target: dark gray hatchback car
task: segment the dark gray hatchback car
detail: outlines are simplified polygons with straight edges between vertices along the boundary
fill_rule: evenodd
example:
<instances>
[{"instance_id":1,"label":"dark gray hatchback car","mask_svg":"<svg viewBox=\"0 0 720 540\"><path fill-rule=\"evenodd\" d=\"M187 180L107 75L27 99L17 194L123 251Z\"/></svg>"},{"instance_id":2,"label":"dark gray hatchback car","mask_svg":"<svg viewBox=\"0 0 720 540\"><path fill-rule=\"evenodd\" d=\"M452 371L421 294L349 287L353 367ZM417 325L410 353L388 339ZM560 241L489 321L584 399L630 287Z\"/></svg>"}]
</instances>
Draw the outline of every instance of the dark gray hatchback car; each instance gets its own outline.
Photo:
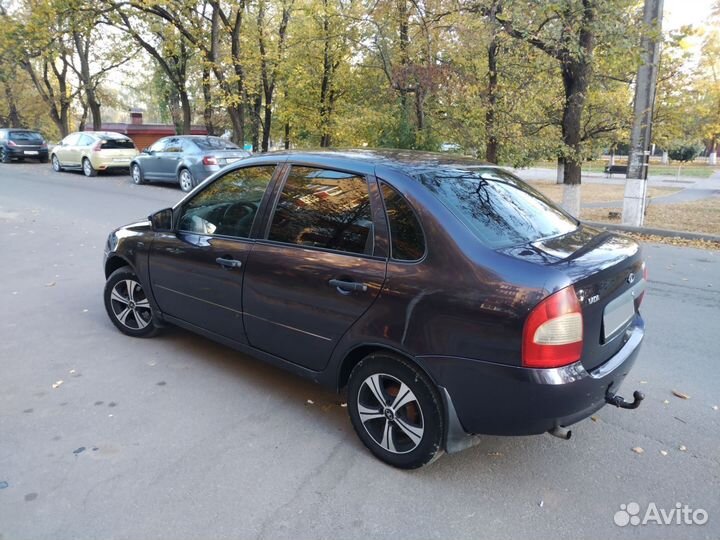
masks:
<instances>
[{"instance_id":1,"label":"dark gray hatchback car","mask_svg":"<svg viewBox=\"0 0 720 540\"><path fill-rule=\"evenodd\" d=\"M147 336L171 322L347 394L348 410L357 435L375 456L394 466L411 469L429 463L444 450L452 452L470 445L475 434L516 435L550 433L568 439L566 427L587 417L606 404L635 409L644 397L638 391L630 404L616 392L635 361L645 332L639 309L645 286L645 267L638 244L631 239L584 226L513 175L497 167L454 156L419 153L363 150L264 154L224 168L173 207L110 233L105 252L105 305L112 323L128 336Z\"/></svg>"},{"instance_id":2,"label":"dark gray hatchback car","mask_svg":"<svg viewBox=\"0 0 720 540\"><path fill-rule=\"evenodd\" d=\"M251 155L248 151L243 150L233 143L220 137L192 135L185 136L173 136L160 139L144 150L133 159L130 165L131 178L136 185L151 181L178 183L183 191L188 192L205 179L222 168Z\"/></svg>"}]
</instances>

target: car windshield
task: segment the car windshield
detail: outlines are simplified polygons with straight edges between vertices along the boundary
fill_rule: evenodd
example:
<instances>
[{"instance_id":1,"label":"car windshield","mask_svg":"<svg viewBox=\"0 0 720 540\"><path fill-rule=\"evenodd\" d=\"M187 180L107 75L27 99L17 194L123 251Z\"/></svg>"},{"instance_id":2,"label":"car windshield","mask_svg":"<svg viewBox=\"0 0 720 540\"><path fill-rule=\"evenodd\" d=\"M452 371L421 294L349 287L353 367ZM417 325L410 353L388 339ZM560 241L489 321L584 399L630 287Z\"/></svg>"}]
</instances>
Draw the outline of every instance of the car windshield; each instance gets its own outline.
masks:
<instances>
[{"instance_id":1,"label":"car windshield","mask_svg":"<svg viewBox=\"0 0 720 540\"><path fill-rule=\"evenodd\" d=\"M577 228L578 222L538 192L508 172L493 167L479 167L461 168L443 167L419 172L413 175L439 198L486 246L496 249L533 242L545 238L569 233Z\"/></svg>"},{"instance_id":2,"label":"car windshield","mask_svg":"<svg viewBox=\"0 0 720 540\"><path fill-rule=\"evenodd\" d=\"M35 143L39 144L43 142L43 138L39 133L27 131L14 131L9 133L8 139L15 142L26 142Z\"/></svg>"},{"instance_id":3,"label":"car windshield","mask_svg":"<svg viewBox=\"0 0 720 540\"><path fill-rule=\"evenodd\" d=\"M221 150L225 149L229 150L233 149L239 149L239 147L230 141L217 137L206 137L204 138L194 138L193 141L200 149L205 150Z\"/></svg>"},{"instance_id":4,"label":"car windshield","mask_svg":"<svg viewBox=\"0 0 720 540\"><path fill-rule=\"evenodd\" d=\"M106 136L101 136L101 145L102 149L131 149L136 148L132 140L128 138L117 138Z\"/></svg>"}]
</instances>

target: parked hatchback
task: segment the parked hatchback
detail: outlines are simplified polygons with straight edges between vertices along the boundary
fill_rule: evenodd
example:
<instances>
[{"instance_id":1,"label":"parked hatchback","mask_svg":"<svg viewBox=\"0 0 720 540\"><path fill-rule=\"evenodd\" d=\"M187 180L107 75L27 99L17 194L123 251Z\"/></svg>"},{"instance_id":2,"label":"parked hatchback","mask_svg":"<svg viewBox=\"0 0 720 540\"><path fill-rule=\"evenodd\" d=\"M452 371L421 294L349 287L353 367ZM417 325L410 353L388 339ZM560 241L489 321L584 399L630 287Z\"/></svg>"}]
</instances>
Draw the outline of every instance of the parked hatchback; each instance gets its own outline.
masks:
<instances>
[{"instance_id":1,"label":"parked hatchback","mask_svg":"<svg viewBox=\"0 0 720 540\"><path fill-rule=\"evenodd\" d=\"M99 171L105 171L123 169L127 170L132 159L137 155L138 151L132 139L122 134L114 132L95 132L88 131L72 133L66 137L56 146L52 150L50 157L53 169L58 172L68 169L81 171L88 177L96 176Z\"/></svg>"},{"instance_id":2,"label":"parked hatchback","mask_svg":"<svg viewBox=\"0 0 720 540\"><path fill-rule=\"evenodd\" d=\"M47 163L48 159L48 147L47 143L41 134L36 131L21 129L0 129L0 161L3 163L9 163L14 159L20 161L27 159L32 159L40 161L42 163Z\"/></svg>"},{"instance_id":3,"label":"parked hatchback","mask_svg":"<svg viewBox=\"0 0 720 540\"><path fill-rule=\"evenodd\" d=\"M350 151L265 154L223 169L173 207L110 233L105 251L105 307L114 325L129 336L148 336L167 323L178 325L339 391L346 391L349 416L359 437L375 456L394 466L411 469L431 462L443 449L451 453L470 445L475 434L524 435L548 432L568 439L566 427L588 417L607 403L634 409L643 397L639 392L631 404L616 393L636 359L645 331L639 309L645 285L644 266L639 245L631 239L583 225L513 175L497 167L453 156L408 152Z\"/></svg>"},{"instance_id":4,"label":"parked hatchback","mask_svg":"<svg viewBox=\"0 0 720 540\"><path fill-rule=\"evenodd\" d=\"M160 139L136 157L131 164L131 175L134 183L139 184L149 181L160 181L178 183L183 191L188 192L207 177L224 167L249 156L250 153L240 148L232 142L219 137L203 136L173 136Z\"/></svg>"}]
</instances>

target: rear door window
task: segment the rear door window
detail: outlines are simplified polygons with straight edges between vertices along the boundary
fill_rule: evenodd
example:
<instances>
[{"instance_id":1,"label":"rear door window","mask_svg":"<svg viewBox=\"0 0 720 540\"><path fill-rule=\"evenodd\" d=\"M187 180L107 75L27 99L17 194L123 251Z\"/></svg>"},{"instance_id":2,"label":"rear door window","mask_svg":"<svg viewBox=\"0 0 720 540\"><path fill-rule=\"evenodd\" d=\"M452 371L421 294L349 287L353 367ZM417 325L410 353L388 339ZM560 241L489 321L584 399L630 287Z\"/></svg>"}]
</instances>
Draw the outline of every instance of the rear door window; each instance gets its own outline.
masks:
<instances>
[{"instance_id":1,"label":"rear door window","mask_svg":"<svg viewBox=\"0 0 720 540\"><path fill-rule=\"evenodd\" d=\"M241 238L249 238L260 204L275 171L275 165L266 165L245 168L232 171L224 175L205 188L184 205L179 222L179 230L206 235L220 235Z\"/></svg>"},{"instance_id":2,"label":"rear door window","mask_svg":"<svg viewBox=\"0 0 720 540\"><path fill-rule=\"evenodd\" d=\"M368 184L366 178L355 174L301 166L293 166L285 183L272 220L268 239L279 242L320 248L356 254L372 255L374 246L374 228L372 220Z\"/></svg>"},{"instance_id":3,"label":"rear door window","mask_svg":"<svg viewBox=\"0 0 720 540\"><path fill-rule=\"evenodd\" d=\"M577 229L578 222L541 194L513 175L500 169L488 167L454 168L448 166L412 173L416 178L431 191L487 246L495 249L530 243L544 238L566 234Z\"/></svg>"},{"instance_id":4,"label":"rear door window","mask_svg":"<svg viewBox=\"0 0 720 540\"><path fill-rule=\"evenodd\" d=\"M78 141L76 144L79 146L87 146L93 143L94 142L94 138L88 135L84 134L81 134Z\"/></svg>"},{"instance_id":5,"label":"rear door window","mask_svg":"<svg viewBox=\"0 0 720 540\"><path fill-rule=\"evenodd\" d=\"M182 144L180 139L174 137L167 140L163 152L181 153L183 149Z\"/></svg>"}]
</instances>

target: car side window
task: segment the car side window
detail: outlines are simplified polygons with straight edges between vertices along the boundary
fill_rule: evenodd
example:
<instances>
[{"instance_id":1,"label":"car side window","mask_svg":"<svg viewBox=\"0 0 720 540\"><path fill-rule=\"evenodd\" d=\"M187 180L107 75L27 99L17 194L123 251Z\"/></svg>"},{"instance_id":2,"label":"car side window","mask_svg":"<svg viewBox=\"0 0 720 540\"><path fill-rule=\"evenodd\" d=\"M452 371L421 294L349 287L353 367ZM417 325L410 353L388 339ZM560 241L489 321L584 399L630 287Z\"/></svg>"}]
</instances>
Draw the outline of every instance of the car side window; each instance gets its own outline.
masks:
<instances>
[{"instance_id":1,"label":"car side window","mask_svg":"<svg viewBox=\"0 0 720 540\"><path fill-rule=\"evenodd\" d=\"M421 259L425 252L425 240L423 231L419 221L414 211L401 194L388 185L382 182L381 187L390 229L391 243L391 257L396 260L413 261Z\"/></svg>"},{"instance_id":2,"label":"car side window","mask_svg":"<svg viewBox=\"0 0 720 540\"><path fill-rule=\"evenodd\" d=\"M161 139L153 143L149 148L149 150L153 152L163 152L167 141L167 139Z\"/></svg>"},{"instance_id":3,"label":"car side window","mask_svg":"<svg viewBox=\"0 0 720 540\"><path fill-rule=\"evenodd\" d=\"M171 138L166 141L165 147L163 151L165 152L180 153L182 152L182 144L179 138Z\"/></svg>"},{"instance_id":4,"label":"car side window","mask_svg":"<svg viewBox=\"0 0 720 540\"><path fill-rule=\"evenodd\" d=\"M179 230L198 234L230 236L240 238L249 237L258 209L275 170L275 165L265 165L234 170L221 177L205 188L184 205L179 222Z\"/></svg>"},{"instance_id":5,"label":"car side window","mask_svg":"<svg viewBox=\"0 0 720 540\"><path fill-rule=\"evenodd\" d=\"M64 138L61 142L62 145L73 145L77 144L78 138L79 140L80 135L76 133L72 134L71 134Z\"/></svg>"},{"instance_id":6,"label":"car side window","mask_svg":"<svg viewBox=\"0 0 720 540\"><path fill-rule=\"evenodd\" d=\"M93 143L95 141L94 140L91 136L83 134L84 135L81 135L77 143L75 143L79 146L87 146Z\"/></svg>"},{"instance_id":7,"label":"car side window","mask_svg":"<svg viewBox=\"0 0 720 540\"><path fill-rule=\"evenodd\" d=\"M268 239L285 243L316 247L357 254L372 255L374 246L374 229L372 220L368 184L364 177L354 174L308 167L292 166L281 194L272 221Z\"/></svg>"}]
</instances>

